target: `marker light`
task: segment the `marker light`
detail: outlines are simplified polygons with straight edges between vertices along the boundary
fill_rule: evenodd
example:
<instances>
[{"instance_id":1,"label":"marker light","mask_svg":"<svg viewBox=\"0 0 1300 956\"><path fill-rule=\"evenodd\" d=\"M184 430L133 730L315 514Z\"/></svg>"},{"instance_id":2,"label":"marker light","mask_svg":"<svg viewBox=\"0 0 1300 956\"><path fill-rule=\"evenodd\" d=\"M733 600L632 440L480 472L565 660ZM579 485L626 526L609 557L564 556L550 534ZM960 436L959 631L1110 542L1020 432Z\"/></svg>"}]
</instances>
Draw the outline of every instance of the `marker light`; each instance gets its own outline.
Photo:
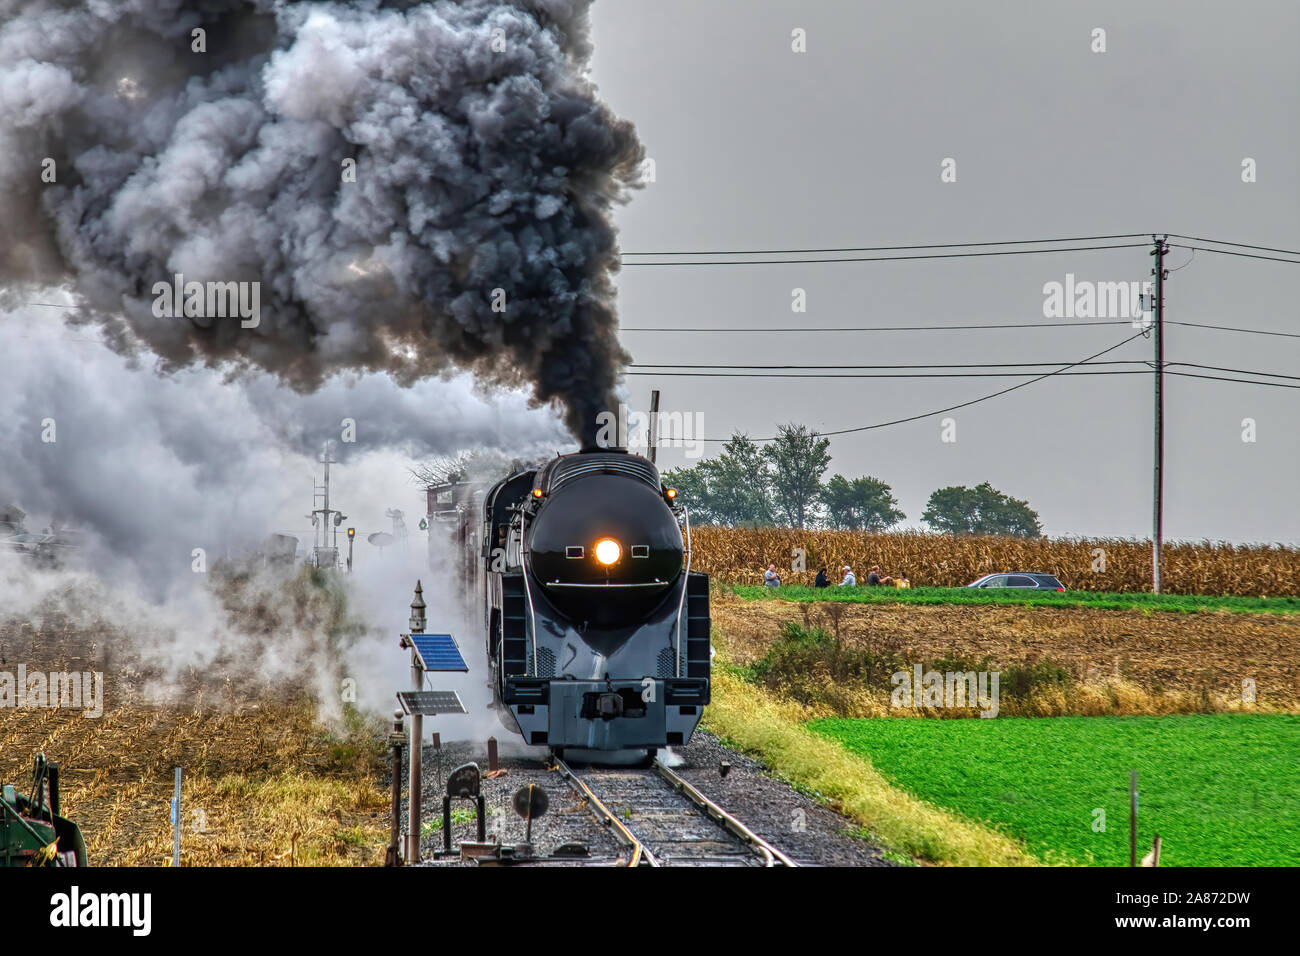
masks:
<instances>
[{"instance_id":1,"label":"marker light","mask_svg":"<svg viewBox=\"0 0 1300 956\"><path fill-rule=\"evenodd\" d=\"M534 498L540 499L543 495L543 491L539 488L535 488L532 492Z\"/></svg>"},{"instance_id":2,"label":"marker light","mask_svg":"<svg viewBox=\"0 0 1300 956\"><path fill-rule=\"evenodd\" d=\"M598 561L607 566L616 563L619 559L621 555L621 547L615 540L606 538L598 542L595 547L595 554Z\"/></svg>"},{"instance_id":3,"label":"marker light","mask_svg":"<svg viewBox=\"0 0 1300 956\"><path fill-rule=\"evenodd\" d=\"M677 492L675 488L666 488L665 494L668 499L675 499Z\"/></svg>"}]
</instances>

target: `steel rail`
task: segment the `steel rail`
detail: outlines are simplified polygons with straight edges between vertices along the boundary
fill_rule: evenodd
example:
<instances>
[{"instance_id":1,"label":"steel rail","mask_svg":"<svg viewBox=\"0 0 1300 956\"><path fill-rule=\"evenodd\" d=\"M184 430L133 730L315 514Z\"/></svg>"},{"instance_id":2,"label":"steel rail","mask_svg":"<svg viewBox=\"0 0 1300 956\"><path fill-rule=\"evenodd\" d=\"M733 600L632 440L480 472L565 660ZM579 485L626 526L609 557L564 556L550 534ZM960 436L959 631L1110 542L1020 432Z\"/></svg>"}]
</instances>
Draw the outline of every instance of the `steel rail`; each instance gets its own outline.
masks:
<instances>
[{"instance_id":1,"label":"steel rail","mask_svg":"<svg viewBox=\"0 0 1300 956\"><path fill-rule=\"evenodd\" d=\"M596 810L598 815L615 828L617 838L632 850L627 866L631 868L644 864L650 866L659 866L654 856L628 828L605 805L588 785L561 759L552 755L554 769L582 792L588 801L588 805Z\"/></svg>"},{"instance_id":2,"label":"steel rail","mask_svg":"<svg viewBox=\"0 0 1300 956\"><path fill-rule=\"evenodd\" d=\"M660 761L656 760L653 767L672 787L698 806L712 819L763 856L767 867L783 866L788 867L798 867L797 863L779 849L753 832L741 822L695 788Z\"/></svg>"}]
</instances>

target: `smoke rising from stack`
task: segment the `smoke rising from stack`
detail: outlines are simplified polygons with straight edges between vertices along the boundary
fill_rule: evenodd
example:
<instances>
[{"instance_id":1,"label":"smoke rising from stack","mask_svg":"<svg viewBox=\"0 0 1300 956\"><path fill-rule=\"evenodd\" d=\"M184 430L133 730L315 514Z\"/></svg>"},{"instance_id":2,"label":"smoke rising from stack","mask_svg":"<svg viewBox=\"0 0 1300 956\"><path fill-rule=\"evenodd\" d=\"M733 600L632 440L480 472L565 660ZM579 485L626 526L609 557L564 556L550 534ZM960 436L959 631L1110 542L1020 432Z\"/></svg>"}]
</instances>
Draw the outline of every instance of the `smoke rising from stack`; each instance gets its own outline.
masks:
<instances>
[{"instance_id":1,"label":"smoke rising from stack","mask_svg":"<svg viewBox=\"0 0 1300 956\"><path fill-rule=\"evenodd\" d=\"M10 229L0 253L0 285L66 285L80 304L73 321L99 324L116 351L156 356L164 372L204 364L244 376L262 369L296 391L311 392L338 372L383 372L403 386L459 366L491 385L527 385L538 403L557 402L572 433L588 444L597 411L617 405L614 393L626 357L617 341L611 276L619 264L610 210L635 184L643 152L633 129L603 106L584 71L590 48L587 0L466 0L454 3L289 3L282 0L124 0L115 4L0 1L0 216ZM261 312L255 328L231 318L155 316L155 284L184 282L259 282ZM41 181L46 159L54 160L55 182ZM193 51L195 29L203 30L207 52ZM355 182L345 181L347 160L355 161Z\"/></svg>"}]
</instances>

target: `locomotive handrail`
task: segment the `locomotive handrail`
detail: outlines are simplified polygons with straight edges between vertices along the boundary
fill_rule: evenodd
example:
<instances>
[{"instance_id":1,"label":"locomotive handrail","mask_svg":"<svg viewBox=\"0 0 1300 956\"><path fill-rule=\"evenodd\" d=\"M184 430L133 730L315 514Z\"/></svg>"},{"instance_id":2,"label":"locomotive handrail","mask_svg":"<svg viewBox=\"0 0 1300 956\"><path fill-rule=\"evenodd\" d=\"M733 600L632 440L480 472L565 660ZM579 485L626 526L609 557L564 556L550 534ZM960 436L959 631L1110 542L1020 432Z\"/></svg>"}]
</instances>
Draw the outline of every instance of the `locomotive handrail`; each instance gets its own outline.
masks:
<instances>
[{"instance_id":1,"label":"locomotive handrail","mask_svg":"<svg viewBox=\"0 0 1300 956\"><path fill-rule=\"evenodd\" d=\"M684 504L682 507L684 527L686 535L686 563L682 589L677 616L676 647L676 669L674 677L682 677L681 656L681 640L682 610L689 587L689 578L691 563L691 539L689 517L689 510Z\"/></svg>"},{"instance_id":2,"label":"locomotive handrail","mask_svg":"<svg viewBox=\"0 0 1300 956\"><path fill-rule=\"evenodd\" d=\"M528 607L528 617L527 622L531 636L532 646L531 658L534 671L537 666L535 611L529 583L528 553L526 542L526 508L521 507L519 512L520 520L520 562L524 586Z\"/></svg>"}]
</instances>

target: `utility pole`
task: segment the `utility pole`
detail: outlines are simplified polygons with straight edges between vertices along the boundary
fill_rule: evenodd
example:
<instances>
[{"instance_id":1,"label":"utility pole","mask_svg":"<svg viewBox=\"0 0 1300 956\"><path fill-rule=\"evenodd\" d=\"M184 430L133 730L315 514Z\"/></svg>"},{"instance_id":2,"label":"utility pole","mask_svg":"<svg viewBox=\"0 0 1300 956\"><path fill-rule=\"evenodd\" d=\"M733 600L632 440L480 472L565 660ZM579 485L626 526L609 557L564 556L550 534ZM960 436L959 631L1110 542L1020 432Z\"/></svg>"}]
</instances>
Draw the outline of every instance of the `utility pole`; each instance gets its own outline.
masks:
<instances>
[{"instance_id":1,"label":"utility pole","mask_svg":"<svg viewBox=\"0 0 1300 956\"><path fill-rule=\"evenodd\" d=\"M316 531L315 544L313 551L314 562L317 567L335 567L337 563L337 531L335 526L334 549L330 548L330 536L331 516L340 513L330 508L329 497L329 465L335 462L330 455L330 442L326 441L320 460L324 466L324 485L314 485L314 503L323 499L323 506L315 508L309 516Z\"/></svg>"},{"instance_id":2,"label":"utility pole","mask_svg":"<svg viewBox=\"0 0 1300 956\"><path fill-rule=\"evenodd\" d=\"M1154 313L1154 345L1155 357L1154 402L1153 537L1153 593L1160 594L1162 585L1163 499L1164 425L1163 398L1163 377L1164 373L1163 342L1164 301L1163 282L1168 274L1164 267L1164 257L1168 251L1167 236L1158 239L1153 235L1154 250L1150 253L1156 260L1153 274L1155 278L1153 299Z\"/></svg>"},{"instance_id":3,"label":"utility pole","mask_svg":"<svg viewBox=\"0 0 1300 956\"><path fill-rule=\"evenodd\" d=\"M413 865L420 862L422 782L422 715L417 712L411 714L410 733L410 748L408 778L408 830L406 862ZM409 621L412 634L424 634L426 625L426 604L423 600L421 583L417 580L414 599L411 604L411 615ZM411 669L412 689L418 692L424 690L424 671L418 651L408 637L411 649Z\"/></svg>"}]
</instances>

